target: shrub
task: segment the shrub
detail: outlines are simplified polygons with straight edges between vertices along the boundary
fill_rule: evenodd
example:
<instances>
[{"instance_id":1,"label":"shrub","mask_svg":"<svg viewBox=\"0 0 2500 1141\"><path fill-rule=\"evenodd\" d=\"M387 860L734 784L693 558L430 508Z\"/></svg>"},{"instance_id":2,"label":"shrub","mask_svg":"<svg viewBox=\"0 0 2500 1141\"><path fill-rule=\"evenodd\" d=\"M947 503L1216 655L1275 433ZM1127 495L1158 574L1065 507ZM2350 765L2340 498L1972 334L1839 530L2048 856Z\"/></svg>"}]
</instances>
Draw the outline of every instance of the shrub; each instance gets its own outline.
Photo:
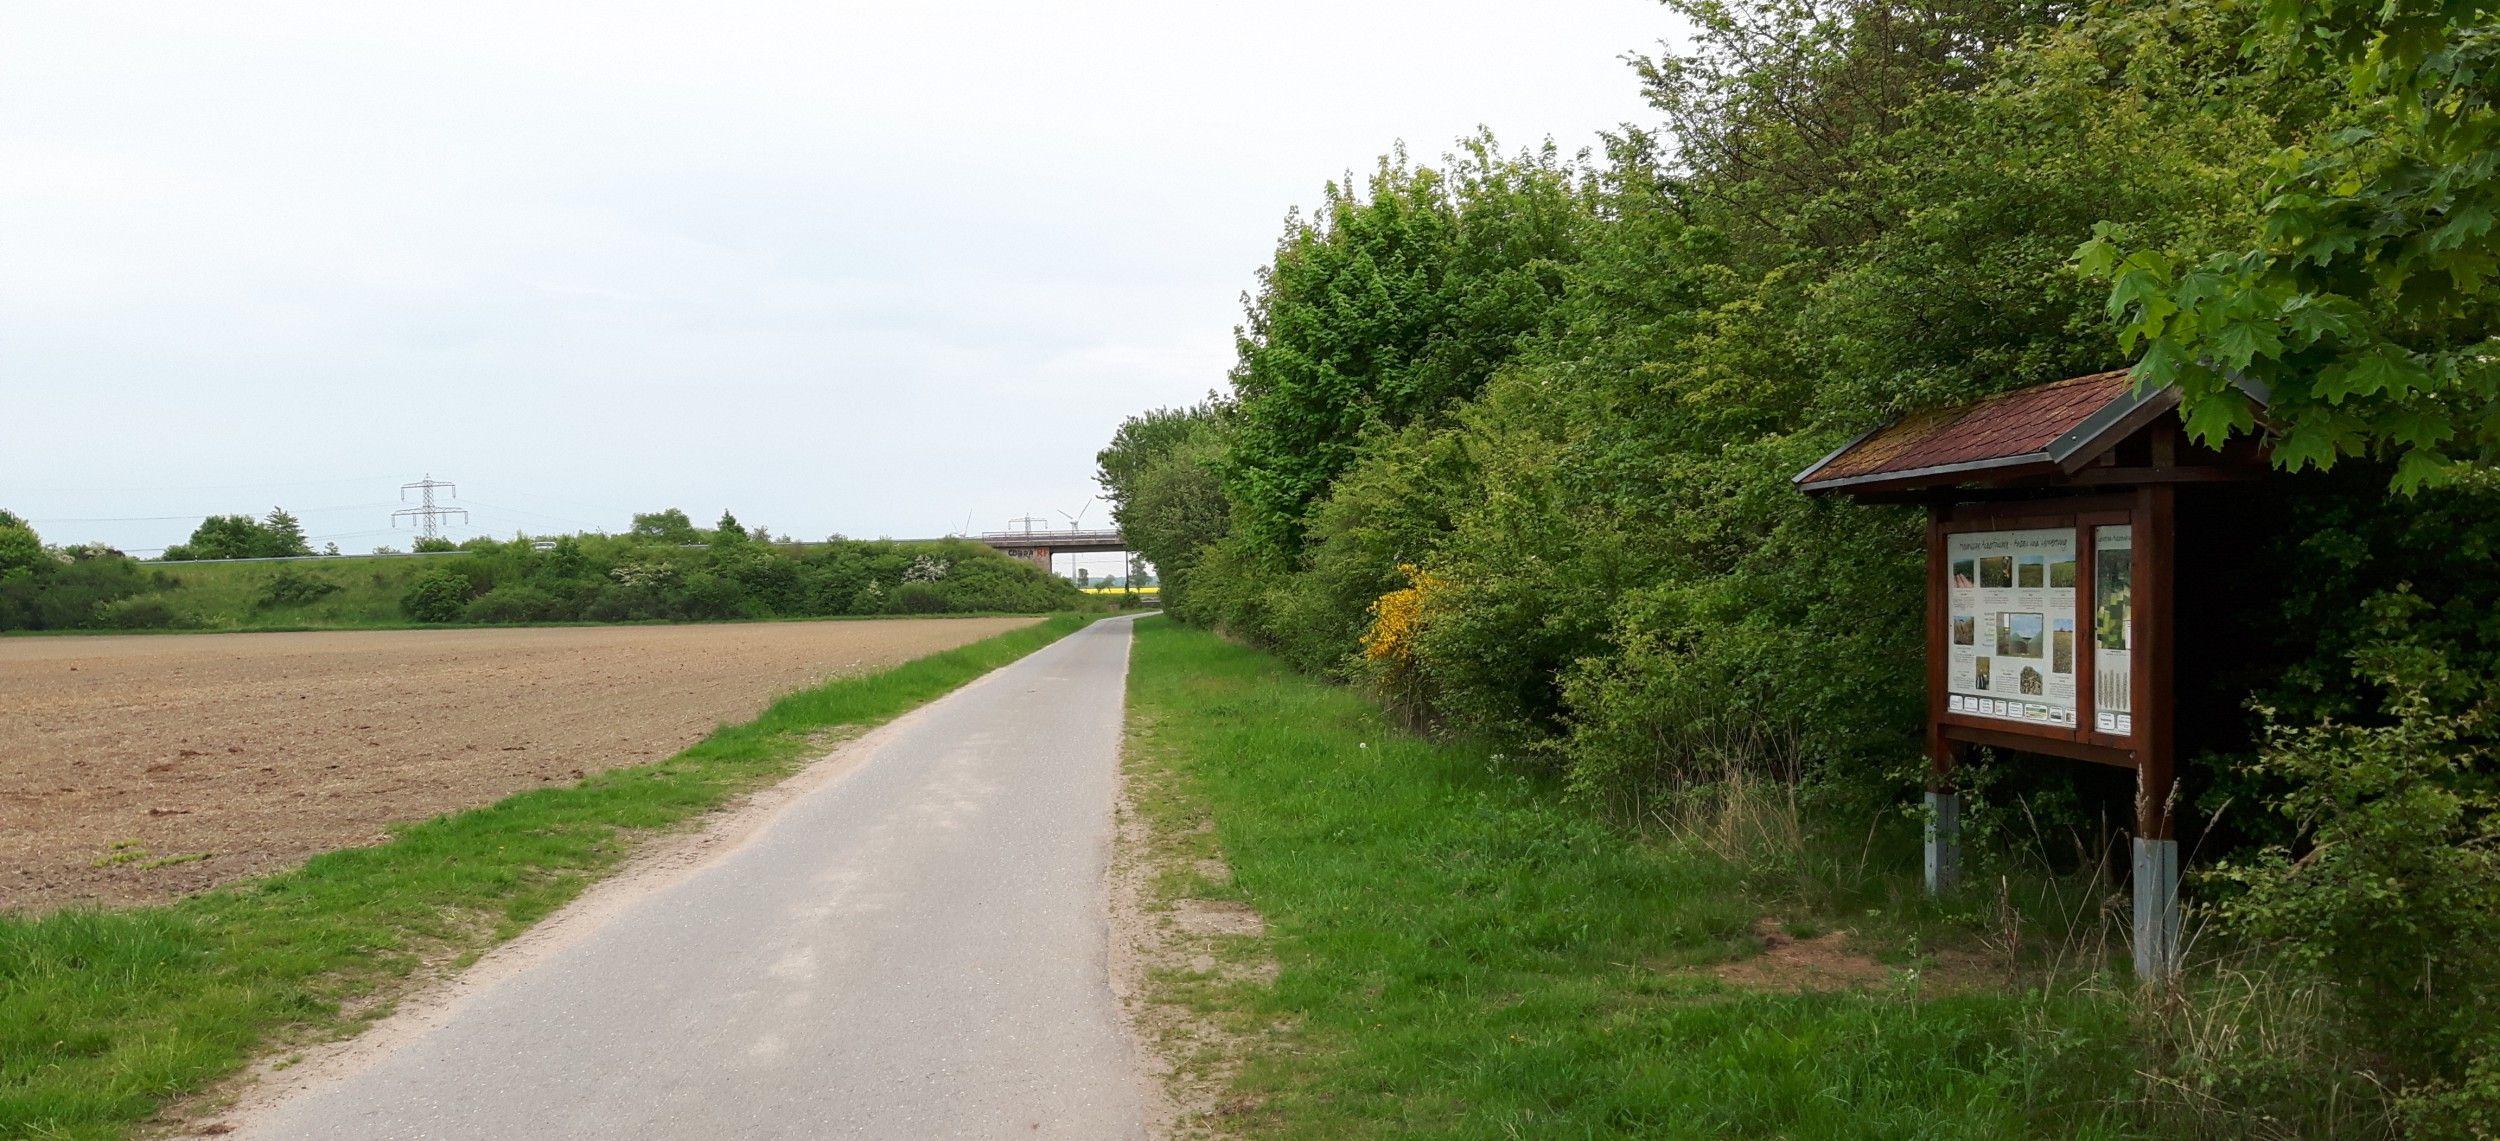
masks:
<instances>
[{"instance_id":1,"label":"shrub","mask_svg":"<svg viewBox=\"0 0 2500 1141\"><path fill-rule=\"evenodd\" d=\"M91 625L104 629L167 629L184 627L193 624L190 619L176 611L160 597L134 597L103 604L95 609Z\"/></svg>"},{"instance_id":2,"label":"shrub","mask_svg":"<svg viewBox=\"0 0 2500 1141\"><path fill-rule=\"evenodd\" d=\"M591 620L603 622L625 622L647 620L661 616L657 604L648 588L616 584L608 584L599 587L582 612Z\"/></svg>"},{"instance_id":3,"label":"shrub","mask_svg":"<svg viewBox=\"0 0 2500 1141\"><path fill-rule=\"evenodd\" d=\"M2242 890L2221 912L2241 932L2272 943L2298 967L2338 983L2349 1034L2394 1060L2414 1077L2413 1104L2427 1130L2483 1134L2500 1123L2500 1079L2487 1060L2500 1055L2500 1028L2488 1018L2500 995L2500 857L2500 684L2486 674L2458 668L2444 648L2410 635L2426 604L2401 590L2371 603L2382 636L2355 654L2355 670L2384 690L2382 708L2376 718L2270 725L2255 767L2284 787L2274 807L2291 821L2296 839L2223 864L2214 874Z\"/></svg>"},{"instance_id":4,"label":"shrub","mask_svg":"<svg viewBox=\"0 0 2500 1141\"><path fill-rule=\"evenodd\" d=\"M254 605L262 609L310 603L340 591L341 587L333 581L291 568L282 568L263 582L255 594Z\"/></svg>"},{"instance_id":5,"label":"shrub","mask_svg":"<svg viewBox=\"0 0 2500 1141\"><path fill-rule=\"evenodd\" d=\"M945 592L935 584L915 581L903 583L888 595L887 607L893 613L922 614L946 612L949 608Z\"/></svg>"},{"instance_id":6,"label":"shrub","mask_svg":"<svg viewBox=\"0 0 2500 1141\"><path fill-rule=\"evenodd\" d=\"M508 584L491 589L468 603L463 612L463 619L473 623L507 623L545 621L563 616L563 604L554 596L539 588L518 584Z\"/></svg>"},{"instance_id":7,"label":"shrub","mask_svg":"<svg viewBox=\"0 0 2500 1141\"><path fill-rule=\"evenodd\" d=\"M1412 564L1401 564L1398 569L1411 585L1382 594L1373 605L1370 624L1361 639L1363 669L1385 702L1411 725L1420 724L1430 705L1423 695L1416 659L1416 645L1436 596L1447 592L1446 580Z\"/></svg>"},{"instance_id":8,"label":"shrub","mask_svg":"<svg viewBox=\"0 0 2500 1141\"><path fill-rule=\"evenodd\" d=\"M765 616L760 613L750 615L745 594L734 580L708 571L698 571L685 576L676 603L675 616L694 619L727 619L745 616Z\"/></svg>"},{"instance_id":9,"label":"shrub","mask_svg":"<svg viewBox=\"0 0 2500 1141\"><path fill-rule=\"evenodd\" d=\"M463 618L472 590L469 579L450 568L432 570L417 579L401 597L401 607L408 617L418 622L453 622Z\"/></svg>"},{"instance_id":10,"label":"shrub","mask_svg":"<svg viewBox=\"0 0 2500 1141\"><path fill-rule=\"evenodd\" d=\"M87 558L63 562L46 555L43 564L0 573L0 629L60 630L101 625L99 610L108 604L146 592L152 584L134 560L124 557Z\"/></svg>"}]
</instances>

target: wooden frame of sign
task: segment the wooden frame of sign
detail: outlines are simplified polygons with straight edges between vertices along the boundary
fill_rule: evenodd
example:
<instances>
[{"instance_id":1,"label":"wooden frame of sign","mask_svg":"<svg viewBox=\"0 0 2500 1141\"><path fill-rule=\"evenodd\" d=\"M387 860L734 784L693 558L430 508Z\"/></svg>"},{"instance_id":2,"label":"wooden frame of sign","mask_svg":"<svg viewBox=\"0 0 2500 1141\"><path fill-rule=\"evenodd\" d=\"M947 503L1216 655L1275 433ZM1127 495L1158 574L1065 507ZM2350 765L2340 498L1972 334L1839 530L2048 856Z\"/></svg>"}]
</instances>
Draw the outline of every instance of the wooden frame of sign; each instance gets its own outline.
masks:
<instances>
[{"instance_id":1,"label":"wooden frame of sign","mask_svg":"<svg viewBox=\"0 0 2500 1141\"><path fill-rule=\"evenodd\" d=\"M2124 371L2050 383L1904 418L1852 440L1794 478L1805 493L1926 507L1926 643L1928 790L1927 880L1931 892L1949 891L1958 879L1958 770L1975 746L2130 768L2135 774L2135 967L2157 982L2174 974L2179 951L2178 864L2175 834L2178 519L2182 489L2262 478L2265 468L2262 440L2243 439L2218 450L2191 445L2178 421L2175 391L2138 389Z\"/></svg>"},{"instance_id":2,"label":"wooden frame of sign","mask_svg":"<svg viewBox=\"0 0 2500 1141\"><path fill-rule=\"evenodd\" d=\"M1931 791L1950 792L1965 747L1993 746L2129 768L2138 774L2136 835L2151 839L2172 839L2175 702L2170 675L2175 634L2172 581L2175 552L2175 491L2170 485L2148 485L2123 494L2002 502L1941 502L1930 504L1927 531L1927 611L1928 747ZM2065 533L2072 559L2051 562L2046 555L1977 555L1972 560L2010 560L2008 585L1993 588L1994 569L1956 579L1955 537ZM1983 679L1956 672L1973 659L1984 667L2009 659L2017 670L2044 675L2036 688L2020 677L2009 691L1991 668ZM2041 611L1987 609L1994 593L2013 599L2043 596ZM1981 617L1992 618L2000 649L2012 645L2012 654L1978 653ZM2047 700L2058 673L2071 679L2063 701ZM2118 549L2129 552L2124 574L2102 564ZM2123 678L2124 693L2100 693L2100 682ZM2058 565L2071 563L2064 588L2052 587ZM2026 586L2022 579L2037 566L2043 581ZM2012 625L2027 616L2039 620L2028 632ZM2060 589L2070 594L2062 613L2053 605ZM2121 532L2127 545L2108 545Z\"/></svg>"}]
</instances>

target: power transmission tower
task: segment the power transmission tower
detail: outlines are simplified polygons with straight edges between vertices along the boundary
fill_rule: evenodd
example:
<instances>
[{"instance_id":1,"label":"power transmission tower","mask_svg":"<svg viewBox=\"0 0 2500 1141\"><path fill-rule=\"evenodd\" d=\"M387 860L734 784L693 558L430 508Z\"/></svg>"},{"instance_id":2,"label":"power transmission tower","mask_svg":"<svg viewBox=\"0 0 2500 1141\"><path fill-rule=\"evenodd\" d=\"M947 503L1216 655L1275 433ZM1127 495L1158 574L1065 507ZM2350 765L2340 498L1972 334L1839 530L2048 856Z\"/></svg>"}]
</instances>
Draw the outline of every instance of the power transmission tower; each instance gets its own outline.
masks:
<instances>
[{"instance_id":1,"label":"power transmission tower","mask_svg":"<svg viewBox=\"0 0 2500 1141\"><path fill-rule=\"evenodd\" d=\"M456 515L460 524L465 525L469 522L469 513L463 508L437 506L435 495L438 489L447 489L456 497L456 485L446 481L433 481L429 472L423 480L401 485L401 500L405 502L411 489L419 493L421 506L396 510L392 514L392 524L395 529L403 518L411 520L422 540L438 538L441 519Z\"/></svg>"}]
</instances>

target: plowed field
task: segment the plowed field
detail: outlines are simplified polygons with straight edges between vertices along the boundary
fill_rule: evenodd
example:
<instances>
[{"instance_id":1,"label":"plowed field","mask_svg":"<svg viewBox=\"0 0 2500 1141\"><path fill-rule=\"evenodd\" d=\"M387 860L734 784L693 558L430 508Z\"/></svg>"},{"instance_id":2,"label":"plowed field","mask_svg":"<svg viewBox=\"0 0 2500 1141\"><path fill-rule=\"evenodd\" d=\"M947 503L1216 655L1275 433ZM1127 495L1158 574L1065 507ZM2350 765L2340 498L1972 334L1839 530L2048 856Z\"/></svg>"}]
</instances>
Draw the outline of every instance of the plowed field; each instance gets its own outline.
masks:
<instances>
[{"instance_id":1,"label":"plowed field","mask_svg":"<svg viewBox=\"0 0 2500 1141\"><path fill-rule=\"evenodd\" d=\"M747 720L778 695L840 675L871 671L1028 624L1033 619L975 618L668 626L0 639L0 908L46 909L84 900L118 904L152 902L291 865L322 851L383 840L385 825L488 803L516 792L673 755L721 723Z\"/></svg>"}]
</instances>

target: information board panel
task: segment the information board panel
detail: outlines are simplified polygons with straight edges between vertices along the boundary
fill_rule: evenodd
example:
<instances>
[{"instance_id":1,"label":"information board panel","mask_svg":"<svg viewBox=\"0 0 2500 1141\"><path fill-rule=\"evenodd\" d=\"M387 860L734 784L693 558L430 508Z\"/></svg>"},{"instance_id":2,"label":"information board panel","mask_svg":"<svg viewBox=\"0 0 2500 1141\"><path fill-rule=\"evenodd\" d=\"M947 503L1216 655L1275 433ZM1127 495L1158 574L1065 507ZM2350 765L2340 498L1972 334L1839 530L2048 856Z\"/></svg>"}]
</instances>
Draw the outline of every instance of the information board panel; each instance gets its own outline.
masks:
<instances>
[{"instance_id":1,"label":"information board panel","mask_svg":"<svg viewBox=\"0 0 2500 1141\"><path fill-rule=\"evenodd\" d=\"M2131 654L2134 640L2132 527L2122 525L2095 527L2095 596L2094 617L2095 709L2094 728L2101 732L2124 736L2133 733Z\"/></svg>"},{"instance_id":2,"label":"information board panel","mask_svg":"<svg viewBox=\"0 0 2500 1141\"><path fill-rule=\"evenodd\" d=\"M2077 630L2077 534L2070 528L1951 533L1945 538L1948 611L1947 708L1954 713L2067 729L2077 726L2076 665L2086 650Z\"/></svg>"}]
</instances>

